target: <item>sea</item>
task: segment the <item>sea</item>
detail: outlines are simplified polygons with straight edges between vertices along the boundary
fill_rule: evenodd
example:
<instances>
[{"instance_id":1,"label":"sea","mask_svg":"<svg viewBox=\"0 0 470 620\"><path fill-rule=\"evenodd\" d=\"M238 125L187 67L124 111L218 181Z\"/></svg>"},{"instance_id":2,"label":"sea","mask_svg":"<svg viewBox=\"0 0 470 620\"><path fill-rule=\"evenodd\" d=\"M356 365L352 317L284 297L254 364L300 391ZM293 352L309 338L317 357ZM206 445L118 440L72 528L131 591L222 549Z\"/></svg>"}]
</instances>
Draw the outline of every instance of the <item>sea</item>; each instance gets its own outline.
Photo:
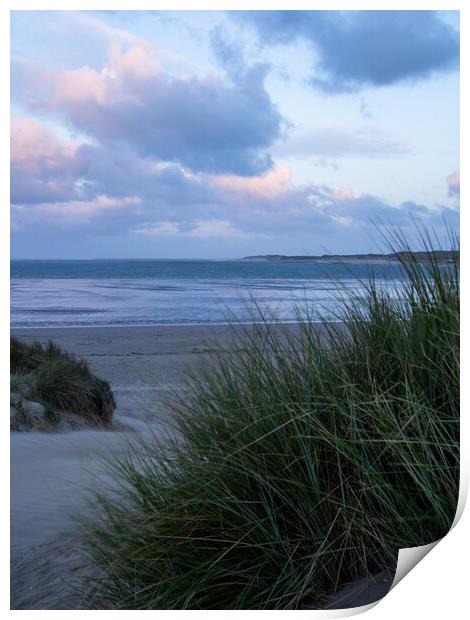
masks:
<instances>
[{"instance_id":1,"label":"sea","mask_svg":"<svg viewBox=\"0 0 470 620\"><path fill-rule=\"evenodd\" d=\"M357 304L364 292L361 282L373 277L377 286L398 293L403 276L398 266L392 264L313 262L225 260L11 260L11 327L18 328L129 326L222 324L232 322L249 322L262 319L289 322L308 316L313 320L340 321L342 299L353 298Z\"/></svg>"}]
</instances>

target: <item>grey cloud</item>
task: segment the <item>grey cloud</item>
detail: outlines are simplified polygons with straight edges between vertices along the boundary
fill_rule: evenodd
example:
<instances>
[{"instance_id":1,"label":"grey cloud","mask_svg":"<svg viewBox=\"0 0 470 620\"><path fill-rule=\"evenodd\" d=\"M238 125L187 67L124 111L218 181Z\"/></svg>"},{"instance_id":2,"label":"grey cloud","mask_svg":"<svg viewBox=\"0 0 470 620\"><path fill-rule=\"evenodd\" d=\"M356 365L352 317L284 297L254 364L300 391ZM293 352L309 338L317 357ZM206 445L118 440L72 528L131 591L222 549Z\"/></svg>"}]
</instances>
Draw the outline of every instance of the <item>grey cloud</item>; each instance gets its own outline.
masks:
<instances>
[{"instance_id":1,"label":"grey cloud","mask_svg":"<svg viewBox=\"0 0 470 620\"><path fill-rule=\"evenodd\" d=\"M231 76L235 78L240 76L246 71L246 63L242 47L229 37L228 33L220 27L215 27L211 33L211 46L215 57L218 62L227 72Z\"/></svg>"},{"instance_id":2,"label":"grey cloud","mask_svg":"<svg viewBox=\"0 0 470 620\"><path fill-rule=\"evenodd\" d=\"M20 207L13 210L13 223L25 231L33 229L43 234L56 227L75 231L75 235L85 238L90 235L108 238L118 235L130 239L132 231L144 227L170 226L170 230L191 231L202 222L210 222L216 232L218 221L223 223L222 232L233 229L249 238L260 234L274 239L295 234L331 238L349 234L351 239L360 238L361 230L370 229L370 221L380 221L388 225L410 228L412 220L428 225L440 227L444 215L453 226L458 227L458 211L441 207L433 209L411 202L395 207L374 196L353 196L324 185L280 185L276 191L261 192L246 183L228 190L217 177L204 173L192 174L175 164L162 164L154 159L140 156L129 148L116 150L109 146L86 144L73 148L47 137L43 147L56 155L49 166L40 151L27 155L30 151L18 149L18 161L25 165L14 164L15 183L12 194L13 203ZM54 181L61 191L50 195L38 189Z\"/></svg>"},{"instance_id":3,"label":"grey cloud","mask_svg":"<svg viewBox=\"0 0 470 620\"><path fill-rule=\"evenodd\" d=\"M44 202L52 202L65 200L69 200L74 192L73 183L68 180L59 179L55 180L32 177L30 173L21 170L17 168L12 168L10 178L10 194L12 204L32 204Z\"/></svg>"},{"instance_id":4,"label":"grey cloud","mask_svg":"<svg viewBox=\"0 0 470 620\"><path fill-rule=\"evenodd\" d=\"M12 203L21 204L31 204L41 202L50 202L68 200L76 194L77 188L76 183L81 174L81 166L75 145L62 143L50 132L46 128L30 119L18 118L12 118L11 132L10 194Z\"/></svg>"},{"instance_id":5,"label":"grey cloud","mask_svg":"<svg viewBox=\"0 0 470 620\"><path fill-rule=\"evenodd\" d=\"M261 64L251 67L236 84L228 84L219 80L178 79L161 72L141 77L124 72L119 77L120 90L112 96L99 100L89 89L107 78L101 73L86 74L79 71L67 76L72 88L78 91L83 80L83 97L69 97L65 92L61 75L30 61L13 62L12 72L15 77L12 88L14 98L34 112L55 116L69 122L71 126L90 135L102 143L119 147L130 143L141 155L181 164L195 171L256 175L273 167L268 150L271 144L283 134L283 119L264 87L264 80L269 67Z\"/></svg>"},{"instance_id":6,"label":"grey cloud","mask_svg":"<svg viewBox=\"0 0 470 620\"><path fill-rule=\"evenodd\" d=\"M314 161L314 165L321 168L330 168L336 172L339 170L339 166L337 162L334 160L330 160L326 158L322 157L320 157Z\"/></svg>"},{"instance_id":7,"label":"grey cloud","mask_svg":"<svg viewBox=\"0 0 470 620\"><path fill-rule=\"evenodd\" d=\"M139 157L134 151L124 148L118 150L98 145L83 144L74 153L56 160L53 170L40 166L24 166L12 161L11 176L11 204L22 206L24 223L28 223L28 212L34 215L34 208L46 203L51 204L61 203L64 207L63 215L66 220L66 206L76 201L94 201L99 195L118 199L129 196L138 196L141 202L138 210L134 209L127 214L125 210L104 212L93 219L95 226L99 227L97 220L108 222L109 230L126 229L134 223L153 217L168 218L177 216L185 218L189 212L196 218L210 213L212 203L220 199L203 175L188 175L176 164L161 165L157 161ZM88 227L87 219L75 222L72 217L75 226Z\"/></svg>"},{"instance_id":8,"label":"grey cloud","mask_svg":"<svg viewBox=\"0 0 470 620\"><path fill-rule=\"evenodd\" d=\"M247 21L254 25L264 44L285 44L301 38L309 42L313 51L312 62L316 68L310 82L313 86L330 93L355 91L367 86L386 86L406 80L425 79L437 72L444 72L457 68L459 60L459 33L441 19L438 12L432 11L246 11L233 14L238 20Z\"/></svg>"}]
</instances>

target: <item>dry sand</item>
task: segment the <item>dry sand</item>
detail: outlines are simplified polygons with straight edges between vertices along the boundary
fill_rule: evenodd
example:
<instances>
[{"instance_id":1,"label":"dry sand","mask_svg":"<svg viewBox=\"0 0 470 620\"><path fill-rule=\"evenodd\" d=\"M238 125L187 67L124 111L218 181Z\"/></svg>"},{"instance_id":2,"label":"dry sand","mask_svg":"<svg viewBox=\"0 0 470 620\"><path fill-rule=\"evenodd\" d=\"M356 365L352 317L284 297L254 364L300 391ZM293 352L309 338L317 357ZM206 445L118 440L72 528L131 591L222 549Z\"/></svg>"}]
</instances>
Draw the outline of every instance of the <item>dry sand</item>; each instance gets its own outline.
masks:
<instances>
[{"instance_id":1,"label":"dry sand","mask_svg":"<svg viewBox=\"0 0 470 620\"><path fill-rule=\"evenodd\" d=\"M65 328L12 331L24 340L53 341L66 350L87 360L93 372L110 383L117 402L112 431L100 431L91 429L50 434L35 432L11 433L11 501L12 533L11 548L13 557L35 545L46 542L51 536L66 532L71 522L69 512L75 513L82 503L85 487L98 483L103 484L101 476L102 467L96 465L96 459L108 454L122 452L127 442L137 435L145 435L150 430L160 436L167 432L171 422L162 402L171 391L184 389L185 372L207 361L211 354L205 340L219 339L220 346L229 346L227 327L211 327L178 326L174 327L138 328Z\"/></svg>"},{"instance_id":2,"label":"dry sand","mask_svg":"<svg viewBox=\"0 0 470 620\"><path fill-rule=\"evenodd\" d=\"M34 432L11 434L11 608L16 609L74 609L86 607L86 593L79 591L84 575L93 574L94 569L85 563L77 536L77 515L85 514L89 508L90 490L110 488L111 481L104 471L100 459L124 453L128 442L152 432L161 438L170 431L171 421L163 402L171 390L184 390L185 373L207 363L211 356L209 342L217 342L217 346L234 351L233 334L227 326L166 326L160 327L106 328L64 328L25 330L13 330L14 334L25 340L54 341L66 350L86 359L95 373L110 382L117 402L113 430L103 431L89 429L50 434Z\"/></svg>"},{"instance_id":3,"label":"dry sand","mask_svg":"<svg viewBox=\"0 0 470 620\"><path fill-rule=\"evenodd\" d=\"M49 434L36 432L11 433L11 560L12 564L11 607L17 609L39 609L81 606L76 595L68 596L83 568L83 561L77 541L77 515L87 513L90 490L107 488L112 483L104 471L100 459L124 453L130 441L153 433L162 438L171 431L171 419L165 410L164 401L171 391L184 389L185 373L207 363L211 356L210 348L215 344L220 348L236 350L232 341L233 331L227 326L161 326L163 327L57 328L12 330L13 334L25 340L53 341L66 350L87 360L93 372L110 382L117 403L111 431L102 431L89 429Z\"/></svg>"},{"instance_id":4,"label":"dry sand","mask_svg":"<svg viewBox=\"0 0 470 620\"><path fill-rule=\"evenodd\" d=\"M152 432L161 437L168 432L170 420L162 402L172 389L183 390L184 372L208 360L211 354L206 341L216 338L223 347L230 346L229 329L224 326L205 327L193 326L172 327L96 328L66 328L27 330L13 330L14 334L25 340L54 341L66 350L86 359L94 373L110 382L117 402L113 431L102 431L90 429L48 434L36 432L11 433L11 516L12 608L53 608L64 604L62 600L69 580L76 575L81 559L74 537L78 531L76 517L88 510L89 489L106 487L111 481L104 473L100 458L124 452L129 441Z\"/></svg>"}]
</instances>

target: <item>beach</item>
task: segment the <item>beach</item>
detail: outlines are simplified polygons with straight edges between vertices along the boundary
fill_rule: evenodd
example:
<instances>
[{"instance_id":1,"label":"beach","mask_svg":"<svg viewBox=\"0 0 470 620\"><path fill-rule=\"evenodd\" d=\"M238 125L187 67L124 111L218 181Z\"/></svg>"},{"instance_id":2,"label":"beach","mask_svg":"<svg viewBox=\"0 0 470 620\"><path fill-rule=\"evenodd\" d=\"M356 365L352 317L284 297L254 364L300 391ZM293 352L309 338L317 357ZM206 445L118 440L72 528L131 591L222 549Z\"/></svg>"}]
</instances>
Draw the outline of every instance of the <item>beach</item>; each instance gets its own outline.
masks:
<instances>
[{"instance_id":1,"label":"beach","mask_svg":"<svg viewBox=\"0 0 470 620\"><path fill-rule=\"evenodd\" d=\"M124 453L130 440L153 433L161 439L168 431L169 418L162 402L171 390L181 390L184 382L184 372L208 361L211 355L207 341L215 338L230 347L230 335L227 326L173 326L169 327L31 329L13 330L12 334L27 341L38 340L45 343L50 339L66 350L87 360L93 372L110 383L117 403L111 431L88 429L59 433L11 433L11 547L12 573L12 607L21 608L56 604L47 597L60 597L57 580L64 583L76 573L76 548L70 549L70 537L78 532L77 517L87 510L90 489L97 488L103 491L109 481L100 462L101 458ZM56 583L51 589L51 580Z\"/></svg>"},{"instance_id":2,"label":"beach","mask_svg":"<svg viewBox=\"0 0 470 620\"><path fill-rule=\"evenodd\" d=\"M90 429L58 433L11 433L12 502L12 559L33 545L42 544L56 534L65 533L72 521L67 513L71 507L68 503L69 494L75 511L87 486L97 474L92 461L103 454L120 452L129 438L154 432L158 436L164 436L171 421L165 411L163 401L172 390L181 390L184 382L184 373L207 361L211 355L207 341L214 338L230 347L230 339L227 327L174 326L153 328L77 328L63 329L13 330L13 334L26 341L37 340L44 343L51 339L65 350L85 359L97 376L109 381L117 403L113 418L113 428L108 431Z\"/></svg>"},{"instance_id":3,"label":"beach","mask_svg":"<svg viewBox=\"0 0 470 620\"><path fill-rule=\"evenodd\" d=\"M185 373L196 371L211 361L213 346L237 353L240 345L234 343L234 329L226 325L208 326L185 326L82 328L53 328L12 330L12 335L27 341L54 342L67 351L87 360L93 372L110 383L117 403L111 431L87 429L56 433L11 433L11 609L87 609L87 579L96 577L95 568L84 554L79 535L79 519L90 513L90 492L112 490L112 479L103 467L103 461L124 454L132 441L154 435L163 440L171 431L171 417L165 407L165 401L172 391L185 390ZM384 595L390 586L394 574L385 573L370 580L364 580L331 599L331 607L363 605ZM288 330L297 330L296 324L289 324ZM285 329L285 324L272 329Z\"/></svg>"},{"instance_id":4,"label":"beach","mask_svg":"<svg viewBox=\"0 0 470 620\"><path fill-rule=\"evenodd\" d=\"M80 602L70 590L85 565L75 538L79 529L77 519L89 510L90 491L110 489L111 481L103 466L102 459L124 454L130 442L152 434L163 440L171 430L171 417L166 410L164 402L171 392L185 390L185 373L194 371L211 361L211 345L235 352L233 329L228 326L213 326L196 326L53 328L12 330L12 334L26 341L37 340L44 344L51 340L67 351L85 359L94 373L110 383L117 403L112 428L106 431L89 428L58 433L41 433L37 432L11 433L11 516L12 608L53 608L72 595L71 607L80 607Z\"/></svg>"},{"instance_id":5,"label":"beach","mask_svg":"<svg viewBox=\"0 0 470 620\"><path fill-rule=\"evenodd\" d=\"M154 436L163 442L172 432L172 417L165 404L173 392L180 393L187 388L187 373L196 373L210 363L215 350L229 351L235 357L243 352L243 342L233 336L242 328L225 325L130 327L45 328L11 330L13 335L28 342L39 341L44 344L51 340L65 350L87 361L93 373L110 383L117 403L110 430L83 429L52 433L28 432L11 432L11 609L87 609L87 580L94 582L99 575L83 552L84 547L80 539L80 518L90 516L90 502L95 491L112 492L113 479L103 464L114 457L124 455L134 441ZM346 587L325 600L331 608L365 605L385 595L393 581L394 571L386 571ZM298 324L273 324L270 329L296 331Z\"/></svg>"},{"instance_id":6,"label":"beach","mask_svg":"<svg viewBox=\"0 0 470 620\"><path fill-rule=\"evenodd\" d=\"M207 326L186 326L13 329L11 334L26 341L54 342L67 351L85 359L93 372L110 383L117 403L111 430L84 429L57 433L24 432L11 434L11 609L87 609L87 579L96 577L95 568L84 554L80 538L80 518L88 516L93 490L112 490L112 478L103 467L103 461L124 454L133 441L153 435L164 440L171 432L171 416L165 408L165 401L172 392L186 389L185 376L187 372L196 372L211 361L213 347L239 354L241 345L233 340L234 328L227 325ZM363 605L385 594L393 578L393 574L380 575L370 580L365 580L331 599L331 606ZM297 330L296 324L282 324L271 328Z\"/></svg>"}]
</instances>

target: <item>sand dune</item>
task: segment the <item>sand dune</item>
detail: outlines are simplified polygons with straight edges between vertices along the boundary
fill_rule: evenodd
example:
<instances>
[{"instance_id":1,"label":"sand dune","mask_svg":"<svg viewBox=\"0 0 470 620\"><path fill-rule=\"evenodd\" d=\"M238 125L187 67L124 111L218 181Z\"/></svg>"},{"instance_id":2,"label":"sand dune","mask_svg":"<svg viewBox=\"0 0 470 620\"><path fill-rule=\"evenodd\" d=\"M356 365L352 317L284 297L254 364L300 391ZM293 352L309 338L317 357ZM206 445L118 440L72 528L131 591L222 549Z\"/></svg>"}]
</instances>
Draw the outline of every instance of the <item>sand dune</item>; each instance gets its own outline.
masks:
<instances>
[{"instance_id":1,"label":"sand dune","mask_svg":"<svg viewBox=\"0 0 470 620\"><path fill-rule=\"evenodd\" d=\"M78 532L77 517L87 513L91 490L109 488L112 482L103 467L102 459L123 453L130 442L151 432L162 438L168 433L170 420L162 402L171 390L181 390L184 369L193 368L210 355L204 341L212 333L221 336L226 328L209 329L196 327L159 328L94 328L19 330L14 332L20 339L45 341L52 339L65 349L88 360L93 371L111 383L117 403L112 430L102 431L89 429L50 434L35 432L11 434L11 524L12 608L55 608L63 606L67 586L76 581L77 563L83 569L83 563L75 539Z\"/></svg>"},{"instance_id":2,"label":"sand dune","mask_svg":"<svg viewBox=\"0 0 470 620\"><path fill-rule=\"evenodd\" d=\"M26 340L54 341L64 349L88 360L93 372L110 382L117 403L112 430L102 431L89 429L50 434L34 432L24 433L11 433L11 558L12 562L11 603L13 609L40 609L77 608L82 606L79 589L83 575L93 572L93 567L86 566L81 551L77 518L89 513L90 490L111 488L111 479L104 469L102 459L124 453L131 441L153 434L163 439L171 430L171 419L163 403L171 391L184 389L185 372L207 363L211 356L209 342L217 342L219 347L235 350L231 337L233 333L225 326L107 328L64 328L29 330L14 330L14 334Z\"/></svg>"}]
</instances>

